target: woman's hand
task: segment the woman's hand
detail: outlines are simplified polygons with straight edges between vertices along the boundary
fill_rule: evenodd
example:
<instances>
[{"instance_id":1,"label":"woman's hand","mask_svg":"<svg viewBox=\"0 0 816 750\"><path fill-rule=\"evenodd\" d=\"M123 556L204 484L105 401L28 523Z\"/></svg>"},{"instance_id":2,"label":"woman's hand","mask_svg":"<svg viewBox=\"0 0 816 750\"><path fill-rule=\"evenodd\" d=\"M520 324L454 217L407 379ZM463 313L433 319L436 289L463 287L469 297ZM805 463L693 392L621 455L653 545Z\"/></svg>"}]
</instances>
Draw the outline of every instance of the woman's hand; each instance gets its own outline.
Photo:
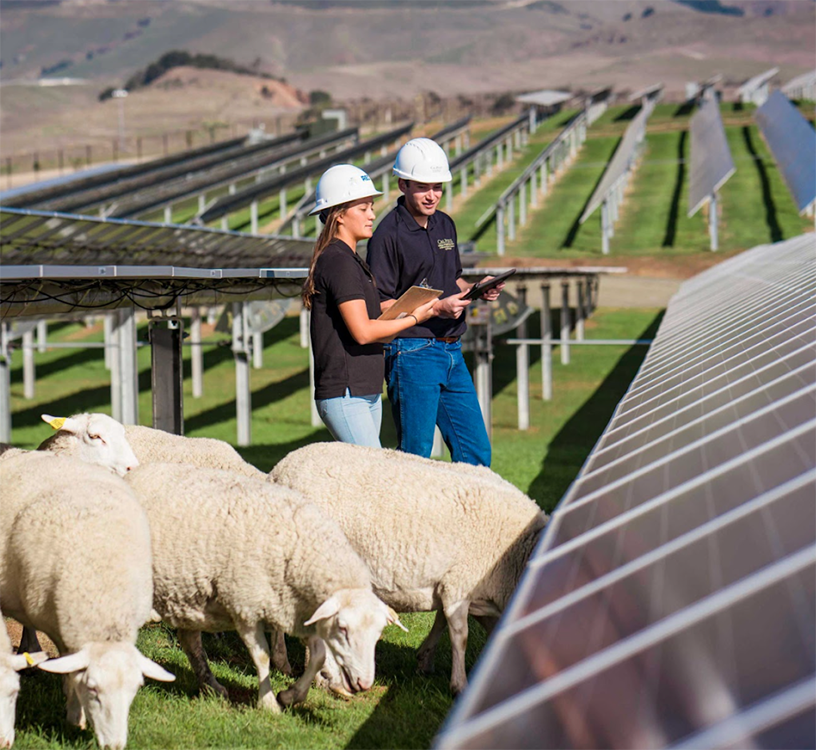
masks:
<instances>
[{"instance_id":1,"label":"woman's hand","mask_svg":"<svg viewBox=\"0 0 816 750\"><path fill-rule=\"evenodd\" d=\"M418 324L424 322L433 317L437 317L438 313L435 307L438 300L434 299L415 308L410 314L411 315L415 316Z\"/></svg>"}]
</instances>

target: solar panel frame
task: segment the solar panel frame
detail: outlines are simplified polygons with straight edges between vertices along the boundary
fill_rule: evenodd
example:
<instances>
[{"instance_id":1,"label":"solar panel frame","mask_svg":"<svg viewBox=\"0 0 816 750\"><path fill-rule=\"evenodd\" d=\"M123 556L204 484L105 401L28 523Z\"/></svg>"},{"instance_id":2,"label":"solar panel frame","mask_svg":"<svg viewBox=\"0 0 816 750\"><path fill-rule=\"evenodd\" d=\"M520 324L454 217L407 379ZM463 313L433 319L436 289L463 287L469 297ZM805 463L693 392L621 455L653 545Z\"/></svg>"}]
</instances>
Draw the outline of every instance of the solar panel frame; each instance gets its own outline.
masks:
<instances>
[{"instance_id":1,"label":"solar panel frame","mask_svg":"<svg viewBox=\"0 0 816 750\"><path fill-rule=\"evenodd\" d=\"M559 505L488 648L434 745L439 748L626 746L739 747L740 726L757 736L799 739L814 704L800 686L816 684L816 594L812 572L816 556L816 366L816 256L810 234L786 242L754 248L686 282L671 303L648 356L574 483ZM651 392L658 401L666 373L699 353L698 330L711 349L698 376L687 378L677 397L687 402L681 411L671 404L659 422L647 415L639 441L616 453L610 435L625 441L631 405ZM744 370L764 356L767 364L729 379L727 366L712 389L707 377L753 326L762 332L773 315L779 328L761 344L751 341ZM668 561L685 559L688 570L707 568L691 554L695 546L719 555L705 578L685 579L677 567L674 579L666 579ZM767 627L772 621L784 628L758 650L743 626L749 611ZM651 475L657 480L651 489L634 495L632 482ZM762 529L765 546L761 557L753 535L733 532L742 528ZM625 617L655 617L630 633ZM797 669L783 674L773 660L793 658ZM521 658L507 650L523 636L529 643ZM660 613L665 597L681 597L677 610ZM666 685L681 681L683 697L665 693ZM738 558L757 569L750 574L733 567ZM537 663L545 669L537 679L524 672ZM618 632L619 639L592 641L604 632ZM696 453L702 463L695 468L682 462ZM692 595L695 579L710 587ZM577 661L558 667L576 649ZM605 450L611 461L595 462ZM638 737L637 726L654 733ZM721 683L711 694L710 681ZM692 668L683 666L690 652ZM601 607L594 616L587 607Z\"/></svg>"},{"instance_id":2,"label":"solar panel frame","mask_svg":"<svg viewBox=\"0 0 816 750\"><path fill-rule=\"evenodd\" d=\"M808 210L816 200L816 132L813 128L786 96L779 91L774 91L767 100L755 113L755 118L765 140L771 151L800 214Z\"/></svg>"},{"instance_id":3,"label":"solar panel frame","mask_svg":"<svg viewBox=\"0 0 816 750\"><path fill-rule=\"evenodd\" d=\"M691 161L688 204L688 217L692 217L725 183L734 174L736 170L725 133L718 104L715 99L705 98L701 102L701 106L691 119L690 125L691 137Z\"/></svg>"}]
</instances>

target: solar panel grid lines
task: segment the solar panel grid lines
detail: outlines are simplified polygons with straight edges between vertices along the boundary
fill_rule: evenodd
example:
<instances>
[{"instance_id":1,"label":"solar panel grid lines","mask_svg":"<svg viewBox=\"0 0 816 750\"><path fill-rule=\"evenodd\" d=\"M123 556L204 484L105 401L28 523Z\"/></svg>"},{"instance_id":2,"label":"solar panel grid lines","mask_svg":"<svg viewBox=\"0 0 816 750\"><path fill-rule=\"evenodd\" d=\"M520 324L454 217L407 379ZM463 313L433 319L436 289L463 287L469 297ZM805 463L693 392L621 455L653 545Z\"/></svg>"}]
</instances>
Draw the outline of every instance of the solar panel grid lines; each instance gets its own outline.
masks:
<instances>
[{"instance_id":1,"label":"solar panel grid lines","mask_svg":"<svg viewBox=\"0 0 816 750\"><path fill-rule=\"evenodd\" d=\"M780 91L775 91L755 113L755 118L780 170L800 214L806 211L816 200L816 132L802 115Z\"/></svg>"},{"instance_id":2,"label":"solar panel grid lines","mask_svg":"<svg viewBox=\"0 0 816 750\"><path fill-rule=\"evenodd\" d=\"M814 729L802 735L801 707L775 698L816 675L816 594L812 572L816 554L816 360L812 247L801 237L732 258L684 287L672 300L649 356L553 516L465 694L456 705L437 742L437 747L667 747L728 725L729 717L758 710L753 726L773 727L774 737L789 733L785 746L814 746ZM685 383L680 369L702 346L714 353L699 360ZM666 373L677 381L668 400L643 389L667 381Z\"/></svg>"},{"instance_id":3,"label":"solar panel grid lines","mask_svg":"<svg viewBox=\"0 0 816 750\"><path fill-rule=\"evenodd\" d=\"M722 186L736 170L724 130L718 103L714 101L705 100L691 119L690 125L691 143L691 162L689 182L688 217L693 216Z\"/></svg>"},{"instance_id":4,"label":"solar panel grid lines","mask_svg":"<svg viewBox=\"0 0 816 750\"><path fill-rule=\"evenodd\" d=\"M578 726L570 727L583 740L578 746L637 746L664 747L683 738L682 731L693 723L688 719L699 711L701 720L722 718L739 709L738 698L707 658L721 662L723 654L702 648L706 636L716 635L719 614L736 610L730 619L741 636L747 628L746 620L737 616L747 610L746 603L766 610L786 599L787 587L792 583L811 593L813 581L807 574L816 560L816 545L811 545L744 580L731 585L630 638L624 639L572 667L473 717L466 726L458 729L458 745L447 741L444 734L436 744L438 748L467 747L543 747L541 732L548 730L555 735L554 747L567 747L570 732L557 732L559 719L564 720L551 706L543 704L561 695L577 713L582 705L589 713L573 717ZM671 696L672 702L644 707L645 695L633 695L624 688L636 679L615 668L640 655L641 670L662 653L690 684L682 685L693 705L683 705L683 690ZM594 716L598 725L588 726L593 709L602 709L602 699L608 700L615 691L616 682L619 703L630 697L627 714L637 719L625 723L620 715ZM708 706L694 702L695 691L704 687L703 678L715 683L706 690ZM483 737L483 743L468 742L492 729L501 729ZM779 656L779 644L769 643L766 649ZM666 712L677 717L674 725L667 723ZM528 741L535 728L539 730L536 743ZM566 694L583 683L586 689ZM718 705L710 705L713 698L719 698Z\"/></svg>"}]
</instances>

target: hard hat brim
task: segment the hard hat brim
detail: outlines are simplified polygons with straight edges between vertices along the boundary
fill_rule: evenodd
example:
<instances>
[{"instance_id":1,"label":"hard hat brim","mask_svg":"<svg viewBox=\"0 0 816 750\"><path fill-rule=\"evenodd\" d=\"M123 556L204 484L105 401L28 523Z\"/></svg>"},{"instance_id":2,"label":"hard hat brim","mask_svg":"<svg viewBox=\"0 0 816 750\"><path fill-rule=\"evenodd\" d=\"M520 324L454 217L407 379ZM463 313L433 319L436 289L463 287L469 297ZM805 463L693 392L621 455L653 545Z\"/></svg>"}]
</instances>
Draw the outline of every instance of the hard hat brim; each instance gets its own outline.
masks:
<instances>
[{"instance_id":1,"label":"hard hat brim","mask_svg":"<svg viewBox=\"0 0 816 750\"><path fill-rule=\"evenodd\" d=\"M328 203L325 205L317 206L308 213L309 216L317 215L323 211L347 203L352 203L365 198L379 196L383 194L381 191L374 189L372 192L347 200Z\"/></svg>"}]
</instances>

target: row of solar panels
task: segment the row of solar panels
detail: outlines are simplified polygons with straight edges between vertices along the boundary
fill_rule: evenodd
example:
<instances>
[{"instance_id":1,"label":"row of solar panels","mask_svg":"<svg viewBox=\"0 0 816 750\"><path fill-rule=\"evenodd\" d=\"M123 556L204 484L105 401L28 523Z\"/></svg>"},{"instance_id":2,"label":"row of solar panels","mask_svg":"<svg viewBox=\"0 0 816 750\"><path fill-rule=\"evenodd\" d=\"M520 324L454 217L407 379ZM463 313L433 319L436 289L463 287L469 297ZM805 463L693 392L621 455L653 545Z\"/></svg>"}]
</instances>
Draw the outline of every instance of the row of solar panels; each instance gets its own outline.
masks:
<instances>
[{"instance_id":1,"label":"row of solar panels","mask_svg":"<svg viewBox=\"0 0 816 750\"><path fill-rule=\"evenodd\" d=\"M570 490L559 505L510 606L477 667L472 683L455 707L436 743L436 748L812 748L816 746L816 251L813 235L752 249L685 283L672 301L644 364Z\"/></svg>"}]
</instances>

